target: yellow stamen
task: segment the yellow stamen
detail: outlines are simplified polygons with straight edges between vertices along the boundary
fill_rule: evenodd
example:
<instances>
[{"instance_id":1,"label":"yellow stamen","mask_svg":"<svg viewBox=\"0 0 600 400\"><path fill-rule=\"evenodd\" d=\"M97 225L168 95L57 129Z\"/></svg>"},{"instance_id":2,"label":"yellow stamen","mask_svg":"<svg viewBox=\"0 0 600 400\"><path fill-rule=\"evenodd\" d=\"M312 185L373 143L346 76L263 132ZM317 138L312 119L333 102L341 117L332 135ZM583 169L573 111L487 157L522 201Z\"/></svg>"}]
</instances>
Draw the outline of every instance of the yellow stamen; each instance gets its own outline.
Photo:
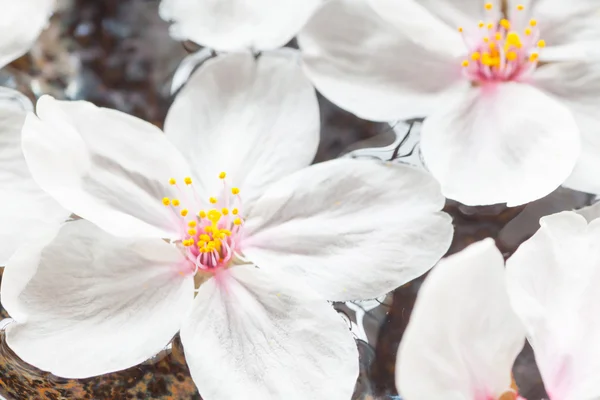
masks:
<instances>
[{"instance_id":1,"label":"yellow stamen","mask_svg":"<svg viewBox=\"0 0 600 400\"><path fill-rule=\"evenodd\" d=\"M188 222L188 226L191 228L196 227L197 223L195 220L192 220Z\"/></svg>"},{"instance_id":2,"label":"yellow stamen","mask_svg":"<svg viewBox=\"0 0 600 400\"><path fill-rule=\"evenodd\" d=\"M479 21L479 25L478 23L479 28L483 28L485 25L486 24L482 21Z\"/></svg>"},{"instance_id":3,"label":"yellow stamen","mask_svg":"<svg viewBox=\"0 0 600 400\"><path fill-rule=\"evenodd\" d=\"M232 210L232 214L234 215L237 215L239 211L237 208L235 208Z\"/></svg>"},{"instance_id":4,"label":"yellow stamen","mask_svg":"<svg viewBox=\"0 0 600 400\"><path fill-rule=\"evenodd\" d=\"M462 63L463 68L464 67L468 67L469 66L469 62L468 60L464 60Z\"/></svg>"},{"instance_id":5,"label":"yellow stamen","mask_svg":"<svg viewBox=\"0 0 600 400\"><path fill-rule=\"evenodd\" d=\"M458 30L461 34L463 32L463 28L461 27L459 27Z\"/></svg>"},{"instance_id":6,"label":"yellow stamen","mask_svg":"<svg viewBox=\"0 0 600 400\"><path fill-rule=\"evenodd\" d=\"M188 210L187 209L183 209L180 211L180 215L184 217L187 216L188 212Z\"/></svg>"},{"instance_id":7,"label":"yellow stamen","mask_svg":"<svg viewBox=\"0 0 600 400\"><path fill-rule=\"evenodd\" d=\"M532 53L529 58L530 62L536 62L538 60L539 56L539 54L537 53Z\"/></svg>"},{"instance_id":8,"label":"yellow stamen","mask_svg":"<svg viewBox=\"0 0 600 400\"><path fill-rule=\"evenodd\" d=\"M226 208L222 208L221 212L222 212L223 215L227 215L229 214L229 210Z\"/></svg>"},{"instance_id":9,"label":"yellow stamen","mask_svg":"<svg viewBox=\"0 0 600 400\"><path fill-rule=\"evenodd\" d=\"M191 236L195 236L197 233L196 229L190 228L192 229L189 229L187 233Z\"/></svg>"},{"instance_id":10,"label":"yellow stamen","mask_svg":"<svg viewBox=\"0 0 600 400\"><path fill-rule=\"evenodd\" d=\"M180 205L180 201L177 199L172 199L171 201L172 205L176 207Z\"/></svg>"},{"instance_id":11,"label":"yellow stamen","mask_svg":"<svg viewBox=\"0 0 600 400\"><path fill-rule=\"evenodd\" d=\"M201 210L198 214L199 217L201 218L205 218L207 215L205 211Z\"/></svg>"},{"instance_id":12,"label":"yellow stamen","mask_svg":"<svg viewBox=\"0 0 600 400\"><path fill-rule=\"evenodd\" d=\"M222 214L218 211L214 209L208 212L208 219L213 222L217 222L219 221Z\"/></svg>"},{"instance_id":13,"label":"yellow stamen","mask_svg":"<svg viewBox=\"0 0 600 400\"><path fill-rule=\"evenodd\" d=\"M515 61L517 58L518 57L516 52L512 51L508 51L506 55L507 60L511 61Z\"/></svg>"},{"instance_id":14,"label":"yellow stamen","mask_svg":"<svg viewBox=\"0 0 600 400\"><path fill-rule=\"evenodd\" d=\"M507 43L516 47L519 48L523 45L521 43L520 36L515 32L510 32L509 34L508 32L506 39Z\"/></svg>"},{"instance_id":15,"label":"yellow stamen","mask_svg":"<svg viewBox=\"0 0 600 400\"><path fill-rule=\"evenodd\" d=\"M490 42L489 45L490 50L492 50L492 51L496 49L496 43L494 42Z\"/></svg>"},{"instance_id":16,"label":"yellow stamen","mask_svg":"<svg viewBox=\"0 0 600 400\"><path fill-rule=\"evenodd\" d=\"M233 187L231 190L232 194L235 195L239 194L240 193L240 189L236 187Z\"/></svg>"},{"instance_id":17,"label":"yellow stamen","mask_svg":"<svg viewBox=\"0 0 600 400\"><path fill-rule=\"evenodd\" d=\"M523 6L525 5L520 4L518 5L517 6L517 10L519 11L523 11L525 7Z\"/></svg>"},{"instance_id":18,"label":"yellow stamen","mask_svg":"<svg viewBox=\"0 0 600 400\"><path fill-rule=\"evenodd\" d=\"M494 25L492 23L488 23L487 27L489 31L490 30L493 29Z\"/></svg>"},{"instance_id":19,"label":"yellow stamen","mask_svg":"<svg viewBox=\"0 0 600 400\"><path fill-rule=\"evenodd\" d=\"M186 177L185 176L184 181L186 185L190 185L192 184L192 180L191 177Z\"/></svg>"},{"instance_id":20,"label":"yellow stamen","mask_svg":"<svg viewBox=\"0 0 600 400\"><path fill-rule=\"evenodd\" d=\"M213 197L210 197L209 201L211 202L209 203L215 204L217 203L217 199Z\"/></svg>"},{"instance_id":21,"label":"yellow stamen","mask_svg":"<svg viewBox=\"0 0 600 400\"><path fill-rule=\"evenodd\" d=\"M507 30L509 30L511 26L510 22L506 19L503 19L500 21L500 25Z\"/></svg>"},{"instance_id":22,"label":"yellow stamen","mask_svg":"<svg viewBox=\"0 0 600 400\"><path fill-rule=\"evenodd\" d=\"M219 175L220 180L221 179L225 179L226 175L226 174L225 172L221 172Z\"/></svg>"},{"instance_id":23,"label":"yellow stamen","mask_svg":"<svg viewBox=\"0 0 600 400\"><path fill-rule=\"evenodd\" d=\"M488 37L484 37L483 40L486 44L487 43L489 42L489 38Z\"/></svg>"},{"instance_id":24,"label":"yellow stamen","mask_svg":"<svg viewBox=\"0 0 600 400\"><path fill-rule=\"evenodd\" d=\"M539 40L537 44L537 45L539 48L543 48L546 47L546 43L545 40Z\"/></svg>"},{"instance_id":25,"label":"yellow stamen","mask_svg":"<svg viewBox=\"0 0 600 400\"><path fill-rule=\"evenodd\" d=\"M531 27L535 27L537 24L537 20L533 19L532 18L529 22L529 24Z\"/></svg>"},{"instance_id":26,"label":"yellow stamen","mask_svg":"<svg viewBox=\"0 0 600 400\"><path fill-rule=\"evenodd\" d=\"M532 34L532 30L530 28L526 28L524 32L526 34L524 35L530 36Z\"/></svg>"},{"instance_id":27,"label":"yellow stamen","mask_svg":"<svg viewBox=\"0 0 600 400\"><path fill-rule=\"evenodd\" d=\"M176 183L176 179L174 178L170 178L169 180L169 184L171 185L175 185Z\"/></svg>"},{"instance_id":28,"label":"yellow stamen","mask_svg":"<svg viewBox=\"0 0 600 400\"><path fill-rule=\"evenodd\" d=\"M488 11L493 9L493 4L490 2L489 2L485 4L485 9L488 10Z\"/></svg>"},{"instance_id":29,"label":"yellow stamen","mask_svg":"<svg viewBox=\"0 0 600 400\"><path fill-rule=\"evenodd\" d=\"M166 197L162 199L162 201L163 205L168 206L170 205L170 199Z\"/></svg>"},{"instance_id":30,"label":"yellow stamen","mask_svg":"<svg viewBox=\"0 0 600 400\"><path fill-rule=\"evenodd\" d=\"M222 229L221 231L224 235L229 236L231 235L231 231L226 229Z\"/></svg>"},{"instance_id":31,"label":"yellow stamen","mask_svg":"<svg viewBox=\"0 0 600 400\"><path fill-rule=\"evenodd\" d=\"M471 58L473 61L477 61L480 60L481 56L482 55L478 52L475 52L471 54Z\"/></svg>"},{"instance_id":32,"label":"yellow stamen","mask_svg":"<svg viewBox=\"0 0 600 400\"><path fill-rule=\"evenodd\" d=\"M236 225L241 225L242 222L240 218L237 218L232 222Z\"/></svg>"}]
</instances>

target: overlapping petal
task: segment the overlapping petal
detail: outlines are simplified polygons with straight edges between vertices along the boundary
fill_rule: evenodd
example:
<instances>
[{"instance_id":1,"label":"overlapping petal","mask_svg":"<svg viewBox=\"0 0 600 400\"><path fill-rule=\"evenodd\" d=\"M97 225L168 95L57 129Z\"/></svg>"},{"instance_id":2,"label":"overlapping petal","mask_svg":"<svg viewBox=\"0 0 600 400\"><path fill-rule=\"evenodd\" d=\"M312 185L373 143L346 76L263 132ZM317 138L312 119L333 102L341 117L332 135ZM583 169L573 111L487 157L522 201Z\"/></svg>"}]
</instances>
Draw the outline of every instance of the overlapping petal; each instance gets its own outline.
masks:
<instances>
[{"instance_id":1,"label":"overlapping petal","mask_svg":"<svg viewBox=\"0 0 600 400\"><path fill-rule=\"evenodd\" d=\"M321 93L341 107L365 119L387 121L425 116L449 99L456 83L461 77L460 64L455 58L466 50L457 33L438 21L438 25L432 26L422 21L435 20L415 4L403 1L402 13L398 15L393 24L383 19L363 0L331 0L320 8L298 36L299 45L302 50L306 73ZM406 33L412 29L424 33L418 41Z\"/></svg>"},{"instance_id":2,"label":"overlapping petal","mask_svg":"<svg viewBox=\"0 0 600 400\"><path fill-rule=\"evenodd\" d=\"M509 293L513 307L525 325L529 341L534 349L536 360L550 399L595 399L600 397L600 389L597 384L597 377L600 372L600 321L598 317L600 301L600 293L597 289L600 282L600 219L588 224L585 218L573 212L565 212L545 217L540 220L541 227L533 237L521 245L507 263L507 277Z\"/></svg>"},{"instance_id":3,"label":"overlapping petal","mask_svg":"<svg viewBox=\"0 0 600 400\"><path fill-rule=\"evenodd\" d=\"M600 194L600 141L600 116L597 111L600 103L600 65L591 61L585 62L571 62L549 63L538 68L534 75L534 85L567 106L573 114L581 132L582 148L581 154L572 173L564 185L576 190L593 193Z\"/></svg>"},{"instance_id":4,"label":"overlapping petal","mask_svg":"<svg viewBox=\"0 0 600 400\"><path fill-rule=\"evenodd\" d=\"M440 181L444 195L468 205L484 205L498 203L506 203L510 206L520 205L540 198L550 193L563 183L571 173L580 153L579 129L570 111L554 99L529 85L517 83L506 83L493 86L465 87L462 95L431 115L423 124L421 148L426 165L435 177Z\"/></svg>"},{"instance_id":5,"label":"overlapping petal","mask_svg":"<svg viewBox=\"0 0 600 400\"><path fill-rule=\"evenodd\" d=\"M283 46L293 38L323 0L254 0L250 2L245 0L162 0L160 7L161 18L173 22L170 33L176 38L182 40L190 40L202 45L221 51L232 51L248 49L263 50L270 50Z\"/></svg>"},{"instance_id":6,"label":"overlapping petal","mask_svg":"<svg viewBox=\"0 0 600 400\"><path fill-rule=\"evenodd\" d=\"M503 257L490 238L468 247L460 253L442 260L429 275L421 288L407 328L401 342L397 361L396 382L399 392L406 400L463 399L498 399L505 392L511 390L511 370L515 359L523 346L525 337L524 329L511 307L506 289Z\"/></svg>"},{"instance_id":7,"label":"overlapping petal","mask_svg":"<svg viewBox=\"0 0 600 400\"><path fill-rule=\"evenodd\" d=\"M229 54L207 61L192 77L181 91L170 110L165 123L165 132L169 138L187 158L200 179L199 185L208 197L223 188L218 176L221 171L227 172L228 183L241 189L245 202L260 194L269 183L310 164L315 155L319 140L320 115L315 90L301 71L296 53L279 51L262 54L257 60L250 54Z\"/></svg>"},{"instance_id":8,"label":"overlapping petal","mask_svg":"<svg viewBox=\"0 0 600 400\"><path fill-rule=\"evenodd\" d=\"M193 278L178 273L184 268L182 255L176 248L159 239L128 239L111 236L91 223L83 220L66 223L59 231L49 231L19 249L6 266L2 281L1 296L2 304L15 320L6 329L7 343L19 357L41 369L66 378L84 378L127 368L139 364L160 351L180 328L181 322L193 300Z\"/></svg>"},{"instance_id":9,"label":"overlapping petal","mask_svg":"<svg viewBox=\"0 0 600 400\"><path fill-rule=\"evenodd\" d=\"M177 227L172 212L162 204L162 197L171 195L168 191L168 178L189 176L191 172L189 167L181 155L167 139L160 130L149 123L117 111L97 107L90 103L79 101L68 102L58 101L45 95L37 102L37 115L28 115L23 130L23 150L27 163L36 182L63 206L76 214L93 222L112 234L136 237L172 237L177 235Z\"/></svg>"},{"instance_id":10,"label":"overlapping petal","mask_svg":"<svg viewBox=\"0 0 600 400\"><path fill-rule=\"evenodd\" d=\"M27 110L31 105L25 97L16 91L0 87L0 196L2 203L0 210L0 266L3 266L20 245L27 242L35 232L49 228L67 219L70 213L62 207L39 187L32 178L24 158L21 145L21 131L25 118Z\"/></svg>"},{"instance_id":11,"label":"overlapping petal","mask_svg":"<svg viewBox=\"0 0 600 400\"><path fill-rule=\"evenodd\" d=\"M2 34L0 37L0 68L3 67L24 54L29 50L47 24L50 17L54 10L55 0L21 0L17 1L9 0L0 0L0 9L3 11L0 14L0 31Z\"/></svg>"},{"instance_id":12,"label":"overlapping petal","mask_svg":"<svg viewBox=\"0 0 600 400\"><path fill-rule=\"evenodd\" d=\"M204 283L200 288L190 315L181 330L181 337L191 374L203 398L209 400L248 398L269 400L284 399L296 400L317 399L346 400L351 397L358 371L358 354L356 345L347 327L330 305L284 271L259 269L251 264L232 268Z\"/></svg>"},{"instance_id":13,"label":"overlapping petal","mask_svg":"<svg viewBox=\"0 0 600 400\"><path fill-rule=\"evenodd\" d=\"M364 160L339 159L314 165L276 183L258 200L249 212L245 227L247 238L242 244L243 253L261 268L280 268L296 274L298 278L304 280L325 299L339 301L377 297L423 274L439 260L449 247L453 231L450 216L440 211L445 202L437 183L429 174L408 166L387 164Z\"/></svg>"}]
</instances>

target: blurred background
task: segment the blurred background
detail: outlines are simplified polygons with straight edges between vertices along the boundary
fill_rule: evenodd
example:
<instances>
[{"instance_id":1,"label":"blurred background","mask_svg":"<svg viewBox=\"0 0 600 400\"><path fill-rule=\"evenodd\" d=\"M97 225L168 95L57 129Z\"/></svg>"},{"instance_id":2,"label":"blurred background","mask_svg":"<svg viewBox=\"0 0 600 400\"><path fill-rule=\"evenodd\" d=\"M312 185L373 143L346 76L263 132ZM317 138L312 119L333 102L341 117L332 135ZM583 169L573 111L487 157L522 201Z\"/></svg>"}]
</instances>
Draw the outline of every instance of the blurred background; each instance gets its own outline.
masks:
<instances>
[{"instance_id":1,"label":"blurred background","mask_svg":"<svg viewBox=\"0 0 600 400\"><path fill-rule=\"evenodd\" d=\"M183 58L201 49L194 44L176 42L169 37L168 24L158 17L158 0L59 0L59 9L31 52L0 71L0 84L20 90L32 100L45 93L64 99L81 99L132 114L161 127L171 101L171 81ZM9 400L38 399L200 399L187 369L180 342L177 338L156 357L139 366L100 377L76 381L58 378L27 365L11 352L0 332L0 395ZM357 339L361 356L361 373L353 400L399 400L394 385L394 370L397 348L409 318L422 278L398 289L384 298L355 303L335 304ZM493 237L506 257L536 231L541 215L585 206L593 200L587 195L560 188L547 197L529 205L510 209L502 206L480 207L466 207L450 201L445 208L454 218L456 234L449 253L457 252L469 244L486 237ZM341 156L358 157L373 157L392 162L419 163L418 135L420 123L377 124L362 120L339 109L321 97L322 138L315 163ZM541 400L545 394L530 348L525 348L514 367L514 375L523 396L530 400ZM0 319L7 317L6 311L0 308Z\"/></svg>"}]
</instances>

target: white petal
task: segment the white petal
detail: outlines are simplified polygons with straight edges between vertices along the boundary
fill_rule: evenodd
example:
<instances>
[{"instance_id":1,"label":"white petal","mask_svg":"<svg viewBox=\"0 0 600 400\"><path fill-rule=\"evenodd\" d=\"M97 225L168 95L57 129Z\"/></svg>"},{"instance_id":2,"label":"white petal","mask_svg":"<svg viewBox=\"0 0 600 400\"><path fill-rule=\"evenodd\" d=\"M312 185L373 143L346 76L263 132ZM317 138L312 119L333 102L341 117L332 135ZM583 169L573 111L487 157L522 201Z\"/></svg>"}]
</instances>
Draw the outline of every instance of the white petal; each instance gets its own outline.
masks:
<instances>
[{"instance_id":1,"label":"white petal","mask_svg":"<svg viewBox=\"0 0 600 400\"><path fill-rule=\"evenodd\" d=\"M265 185L310 164L315 155L319 140L320 115L315 90L306 78L298 64L296 54L281 51L262 54L257 60L250 54L233 54L221 56L206 62L190 79L176 99L168 114L165 125L165 132L195 168L197 176L201 178L200 184L208 197L223 188L218 176L221 171L226 171L228 184L240 187L245 202L252 193L260 194Z\"/></svg>"},{"instance_id":2,"label":"white petal","mask_svg":"<svg viewBox=\"0 0 600 400\"><path fill-rule=\"evenodd\" d=\"M0 68L6 65L26 53L34 43L42 31L46 26L54 8L55 0L0 0L0 8L2 12L0 15L0 30L2 34L0 37Z\"/></svg>"},{"instance_id":3,"label":"white petal","mask_svg":"<svg viewBox=\"0 0 600 400\"><path fill-rule=\"evenodd\" d=\"M575 211L578 214L584 217L588 223L591 222L596 219L600 218L600 201L586 207L584 207Z\"/></svg>"},{"instance_id":4,"label":"white petal","mask_svg":"<svg viewBox=\"0 0 600 400\"><path fill-rule=\"evenodd\" d=\"M492 20L498 18L501 10L500 8L501 0L403 0L396 3L416 2L423 7L446 23L454 29L461 27L468 29L469 26L476 26L480 20ZM492 3L492 9L488 11L483 7L487 3ZM367 0L373 3L384 1L388 2L391 0Z\"/></svg>"},{"instance_id":5,"label":"white petal","mask_svg":"<svg viewBox=\"0 0 600 400\"><path fill-rule=\"evenodd\" d=\"M431 34L423 36L423 40L416 42L407 34L400 29L401 22L414 24L403 28L406 32L412 28L426 32L427 24L418 24L423 13L415 8L406 8L407 14L393 25L383 20L365 1L353 0L331 0L319 9L299 35L298 42L303 54L305 70L319 91L339 106L365 119L387 121L425 116L445 101L444 92L451 90L453 84L462 78L460 62L455 57L466 50L457 33L439 23L432 32L448 32L442 36ZM439 43L451 43L456 45L439 46Z\"/></svg>"},{"instance_id":6,"label":"white petal","mask_svg":"<svg viewBox=\"0 0 600 400\"><path fill-rule=\"evenodd\" d=\"M537 70L534 76L534 84L542 90L559 100L569 108L574 116L581 132L582 147L581 154L571 175L563 185L576 190L593 193L600 194L600 135L600 117L598 110L600 103L600 67L597 63L589 62L563 62L544 65Z\"/></svg>"},{"instance_id":7,"label":"white petal","mask_svg":"<svg viewBox=\"0 0 600 400\"><path fill-rule=\"evenodd\" d=\"M509 206L521 205L545 196L557 188L570 174L580 153L578 128L572 115L568 109L547 95L528 85L516 83L505 83L490 87L466 88L463 94L425 120L422 130L421 150L427 167L440 182L445 196L469 205L484 205L507 202Z\"/></svg>"},{"instance_id":8,"label":"white petal","mask_svg":"<svg viewBox=\"0 0 600 400\"><path fill-rule=\"evenodd\" d=\"M598 288L600 281L600 220L588 224L583 217L573 212L564 212L540 219L541 228L534 236L523 244L507 262L507 276L509 293L513 307L526 326L529 341L534 349L536 360L549 396L554 399L600 399L600 388L597 383L597 378L600 373L600 320L599 316L600 294Z\"/></svg>"},{"instance_id":9,"label":"white petal","mask_svg":"<svg viewBox=\"0 0 600 400\"><path fill-rule=\"evenodd\" d=\"M2 304L16 321L7 327L7 343L16 354L25 361L43 370L68 378L85 378L127 368L142 362L160 351L180 328L181 320L193 302L193 278L179 275L178 270L184 267L181 254L176 248L159 239L129 239L113 237L86 221L79 220L64 224L58 233L52 232L19 249L6 266L2 282Z\"/></svg>"},{"instance_id":10,"label":"white petal","mask_svg":"<svg viewBox=\"0 0 600 400\"><path fill-rule=\"evenodd\" d=\"M203 398L207 400L231 399L292 400L320 399L346 400L351 397L358 374L358 354L356 345L347 327L332 307L290 276L281 272L259 269L252 265L235 266L201 286L190 315L181 329L181 337L191 374Z\"/></svg>"},{"instance_id":11,"label":"white petal","mask_svg":"<svg viewBox=\"0 0 600 400\"><path fill-rule=\"evenodd\" d=\"M504 261L492 239L487 239L470 246L461 252L441 261L432 271L421 288L407 328L401 341L396 368L396 384L401 395L408 400L463 399L498 399L503 392L510 390L512 364L523 346L525 337L524 328L511 308L505 286Z\"/></svg>"},{"instance_id":12,"label":"white petal","mask_svg":"<svg viewBox=\"0 0 600 400\"><path fill-rule=\"evenodd\" d=\"M323 0L254 0L250 2L245 0L228 0L224 1L204 0L162 0L159 11L162 18L174 23L171 29L172 36L180 40L191 40L201 45L221 51L233 51L245 49L270 50L283 46L293 38Z\"/></svg>"},{"instance_id":13,"label":"white petal","mask_svg":"<svg viewBox=\"0 0 600 400\"><path fill-rule=\"evenodd\" d=\"M172 212L162 204L162 198L171 195L168 181L170 177L182 178L191 172L180 154L168 141L159 129L148 123L120 112L97 107L87 102L62 102L45 95L37 103L37 116L28 114L23 131L23 151L32 174L38 184L55 198L66 208L115 235L153 237L169 237L176 234L177 228Z\"/></svg>"},{"instance_id":14,"label":"white petal","mask_svg":"<svg viewBox=\"0 0 600 400\"><path fill-rule=\"evenodd\" d=\"M437 182L427 173L405 165L386 164L369 160L339 159L311 166L273 185L250 211L244 228L247 239L242 244L242 252L260 268L285 268L308 282L311 287L327 300L342 301L378 297L425 273L439 260L449 247L453 231L450 216L440 211L445 200L441 194Z\"/></svg>"},{"instance_id":15,"label":"white petal","mask_svg":"<svg viewBox=\"0 0 600 400\"><path fill-rule=\"evenodd\" d=\"M0 210L0 265L4 265L8 259L20 245L28 241L32 233L41 230L46 229L63 221L69 216L70 212L63 208L37 185L31 176L23 155L21 145L21 130L27 112L23 107L28 103L21 104L22 95L17 92L4 88L0 88L0 196L2 203Z\"/></svg>"}]
</instances>

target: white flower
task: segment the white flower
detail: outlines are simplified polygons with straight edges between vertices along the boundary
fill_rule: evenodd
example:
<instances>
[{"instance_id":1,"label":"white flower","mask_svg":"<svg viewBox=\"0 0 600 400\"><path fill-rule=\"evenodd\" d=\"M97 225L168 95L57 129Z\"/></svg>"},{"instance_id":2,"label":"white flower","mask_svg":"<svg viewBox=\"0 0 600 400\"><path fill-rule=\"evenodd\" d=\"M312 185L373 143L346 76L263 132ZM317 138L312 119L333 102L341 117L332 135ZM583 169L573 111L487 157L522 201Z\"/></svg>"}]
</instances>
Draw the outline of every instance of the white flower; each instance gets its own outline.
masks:
<instances>
[{"instance_id":1,"label":"white flower","mask_svg":"<svg viewBox=\"0 0 600 400\"><path fill-rule=\"evenodd\" d=\"M34 241L9 261L2 283L2 302L16 322L7 328L7 343L23 360L59 376L82 378L131 367L157 353L179 329L193 379L206 400L237 398L284 399L349 399L358 373L357 349L347 328L327 302L376 297L424 273L445 253L452 237L451 218L440 210L444 203L438 184L426 174L412 168L367 161L340 159L308 167L315 154L319 138L319 113L315 92L291 54L287 53L262 55L256 60L250 54L231 54L208 61L192 77L171 106L164 132L141 120L84 102L60 102L45 96L38 101L37 116L29 114L23 133L24 153L35 179L63 205L87 220L68 223L61 230Z\"/></svg>"},{"instance_id":2,"label":"white flower","mask_svg":"<svg viewBox=\"0 0 600 400\"><path fill-rule=\"evenodd\" d=\"M420 289L410 321L401 341L396 368L396 383L401 396L407 400L509 400L515 397L501 398L503 394L513 394L511 371L514 360L523 347L525 336L524 328L512 309L506 291L504 261L492 239L487 239L470 246L464 250L441 261L431 272Z\"/></svg>"},{"instance_id":3,"label":"white flower","mask_svg":"<svg viewBox=\"0 0 600 400\"><path fill-rule=\"evenodd\" d=\"M468 205L503 203L514 206L543 197L567 180L566 185L575 189L600 193L600 146L600 121L596 110L600 101L600 75L598 47L600 43L600 6L596 0L565 1L561 0L517 1L449 0L331 0L319 9L299 35L299 44L303 52L306 72L320 92L340 106L366 119L385 121L428 116L423 126L421 147L427 167L440 182L445 195ZM579 130L584 142L581 157Z\"/></svg>"},{"instance_id":4,"label":"white flower","mask_svg":"<svg viewBox=\"0 0 600 400\"><path fill-rule=\"evenodd\" d=\"M0 68L1 68L25 54L31 47L47 24L49 18L54 10L55 0L20 0L16 1L8 0L0 0L0 7L3 11L0 14L0 46Z\"/></svg>"},{"instance_id":5,"label":"white flower","mask_svg":"<svg viewBox=\"0 0 600 400\"><path fill-rule=\"evenodd\" d=\"M396 374L398 390L408 400L418 399L427 400L442 399L508 400L516 397L514 382L511 389L511 371L514 360L522 346L525 334L532 347L550 400L599 399L600 395L597 379L600 369L599 356L600 318L597 311L600 295L597 288L600 283L600 219L588 223L585 218L573 212L563 212L540 219L541 228L508 259L505 272L502 256L490 238L475 244L460 253L440 262L433 270L423 285L399 351Z\"/></svg>"},{"instance_id":6,"label":"white flower","mask_svg":"<svg viewBox=\"0 0 600 400\"><path fill-rule=\"evenodd\" d=\"M207 47L220 51L235 51L250 49L258 51L275 49L283 46L293 38L306 22L315 10L325 0L225 0L221 1L207 0L162 0L159 11L162 18L173 23L171 27L171 35L178 40L190 40Z\"/></svg>"},{"instance_id":7,"label":"white flower","mask_svg":"<svg viewBox=\"0 0 600 400\"><path fill-rule=\"evenodd\" d=\"M71 214L59 205L56 201L39 188L31 176L24 158L21 145L21 129L28 111L32 110L33 106L25 96L11 89L0 87L0 196L2 203L0 210L0 266L4 266L18 247L27 242L38 232L56 226L65 220Z\"/></svg>"}]
</instances>

